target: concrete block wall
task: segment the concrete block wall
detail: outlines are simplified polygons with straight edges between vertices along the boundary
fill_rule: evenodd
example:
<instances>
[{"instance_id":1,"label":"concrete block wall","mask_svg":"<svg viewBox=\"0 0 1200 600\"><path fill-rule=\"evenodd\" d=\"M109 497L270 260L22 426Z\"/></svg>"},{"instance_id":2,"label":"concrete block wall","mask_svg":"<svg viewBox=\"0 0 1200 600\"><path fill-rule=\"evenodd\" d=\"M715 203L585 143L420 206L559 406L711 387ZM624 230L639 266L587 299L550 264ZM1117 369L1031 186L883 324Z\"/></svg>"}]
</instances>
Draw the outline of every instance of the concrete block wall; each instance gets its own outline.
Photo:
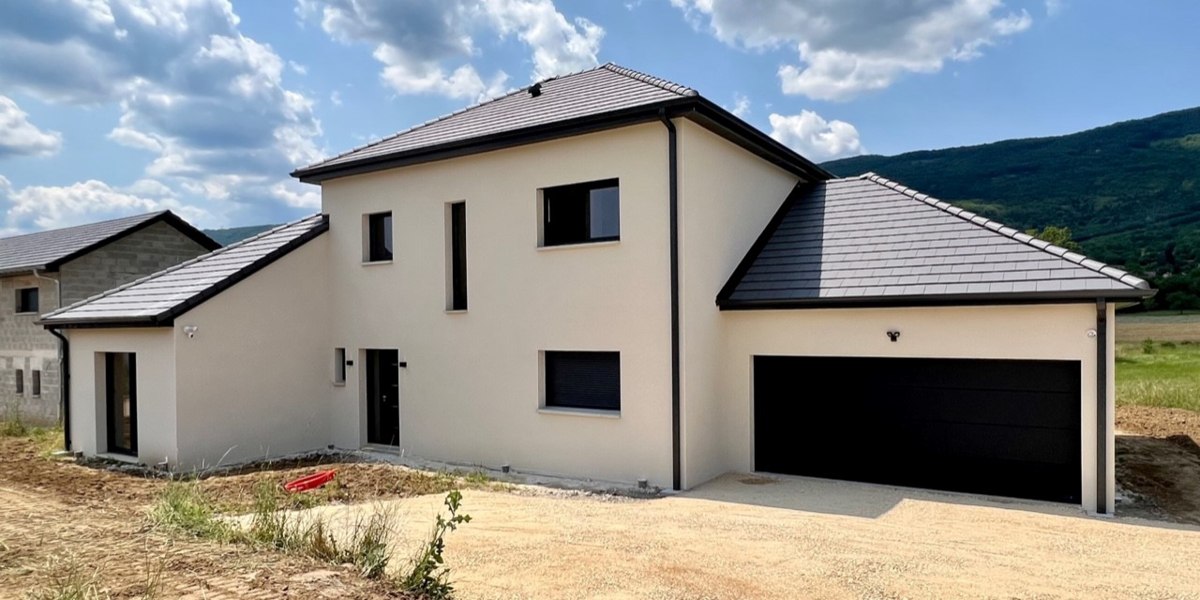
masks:
<instances>
[{"instance_id":1,"label":"concrete block wall","mask_svg":"<svg viewBox=\"0 0 1200 600\"><path fill-rule=\"evenodd\" d=\"M58 306L58 294L55 282L57 275L50 272L37 279L31 274L0 278L0 369L0 418L12 418L18 414L27 422L45 424L57 421L59 413L59 367L57 339L36 324L38 313L16 313L17 290L24 288L39 288L39 311L45 312ZM37 396L33 395L32 374L35 370L41 373L41 393ZM17 394L16 373L17 369L23 370L24 388L23 393Z\"/></svg>"},{"instance_id":2,"label":"concrete block wall","mask_svg":"<svg viewBox=\"0 0 1200 600\"><path fill-rule=\"evenodd\" d=\"M63 265L60 269L64 305L74 303L208 252L205 248L166 223L159 222L95 250Z\"/></svg>"}]
</instances>

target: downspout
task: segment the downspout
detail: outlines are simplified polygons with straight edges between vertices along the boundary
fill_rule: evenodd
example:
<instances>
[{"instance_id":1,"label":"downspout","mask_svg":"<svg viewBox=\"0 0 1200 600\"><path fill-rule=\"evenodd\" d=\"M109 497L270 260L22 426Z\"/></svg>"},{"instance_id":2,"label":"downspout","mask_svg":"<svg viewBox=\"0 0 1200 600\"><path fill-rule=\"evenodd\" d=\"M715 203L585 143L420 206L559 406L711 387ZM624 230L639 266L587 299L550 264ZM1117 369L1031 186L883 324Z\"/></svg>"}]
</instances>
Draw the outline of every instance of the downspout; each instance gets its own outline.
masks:
<instances>
[{"instance_id":1,"label":"downspout","mask_svg":"<svg viewBox=\"0 0 1200 600\"><path fill-rule=\"evenodd\" d=\"M671 326L672 442L672 490L682 490L681 445L681 384L679 282L678 188L677 147L677 134L675 126L667 115L665 108L659 110L659 115L668 133L668 147L669 221Z\"/></svg>"},{"instance_id":2,"label":"downspout","mask_svg":"<svg viewBox=\"0 0 1200 600\"><path fill-rule=\"evenodd\" d=\"M49 329L50 333L56 337L59 341L60 385L59 384L62 421L64 432L64 450L71 451L69 388L69 340L55 329ZM37 269L33 269L32 274L36 279L54 282L56 289L56 309L62 307L61 280L53 279L42 276Z\"/></svg>"},{"instance_id":3,"label":"downspout","mask_svg":"<svg viewBox=\"0 0 1200 600\"><path fill-rule=\"evenodd\" d=\"M1108 378L1107 317L1107 302L1105 298L1098 298L1096 304L1096 389L1096 514L1110 514L1107 496L1108 439L1107 382Z\"/></svg>"}]
</instances>

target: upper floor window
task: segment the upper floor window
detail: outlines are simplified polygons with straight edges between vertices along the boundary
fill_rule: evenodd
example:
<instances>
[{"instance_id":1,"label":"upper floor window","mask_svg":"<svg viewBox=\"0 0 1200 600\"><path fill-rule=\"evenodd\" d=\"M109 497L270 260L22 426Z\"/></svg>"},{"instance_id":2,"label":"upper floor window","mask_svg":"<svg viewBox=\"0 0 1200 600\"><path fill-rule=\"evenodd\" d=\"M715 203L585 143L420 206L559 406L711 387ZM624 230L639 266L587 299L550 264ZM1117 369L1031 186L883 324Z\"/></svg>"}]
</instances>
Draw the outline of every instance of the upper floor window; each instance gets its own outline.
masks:
<instances>
[{"instance_id":1,"label":"upper floor window","mask_svg":"<svg viewBox=\"0 0 1200 600\"><path fill-rule=\"evenodd\" d=\"M620 226L619 187L617 179L604 180L542 189L542 246L550 246L620 240Z\"/></svg>"},{"instance_id":2,"label":"upper floor window","mask_svg":"<svg viewBox=\"0 0 1200 600\"><path fill-rule=\"evenodd\" d=\"M21 288L16 291L16 313L36 313L39 309L39 290L36 288Z\"/></svg>"},{"instance_id":3,"label":"upper floor window","mask_svg":"<svg viewBox=\"0 0 1200 600\"><path fill-rule=\"evenodd\" d=\"M367 262L389 261L393 259L393 235L392 212L370 214L366 216L365 230L364 259Z\"/></svg>"},{"instance_id":4,"label":"upper floor window","mask_svg":"<svg viewBox=\"0 0 1200 600\"><path fill-rule=\"evenodd\" d=\"M447 204L447 246L446 251L448 268L447 277L447 287L448 295L447 310L462 311L467 310L467 272L466 249L466 203L461 201Z\"/></svg>"}]
</instances>

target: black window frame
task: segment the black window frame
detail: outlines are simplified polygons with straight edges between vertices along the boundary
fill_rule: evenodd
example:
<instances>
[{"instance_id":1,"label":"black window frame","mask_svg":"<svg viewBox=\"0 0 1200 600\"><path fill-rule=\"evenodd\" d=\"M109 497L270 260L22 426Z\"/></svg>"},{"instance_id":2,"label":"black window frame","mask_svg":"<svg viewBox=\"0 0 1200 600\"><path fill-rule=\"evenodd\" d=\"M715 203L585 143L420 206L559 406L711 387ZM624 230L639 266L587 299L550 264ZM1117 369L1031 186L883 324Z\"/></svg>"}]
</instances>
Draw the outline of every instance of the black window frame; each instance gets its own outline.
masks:
<instances>
[{"instance_id":1,"label":"black window frame","mask_svg":"<svg viewBox=\"0 0 1200 600\"><path fill-rule=\"evenodd\" d=\"M621 386L620 351L544 351L543 356L543 372L544 408L553 409L583 410L619 413L621 409ZM600 378L611 378L605 382Z\"/></svg>"},{"instance_id":2,"label":"black window frame","mask_svg":"<svg viewBox=\"0 0 1200 600\"><path fill-rule=\"evenodd\" d=\"M466 205L465 201L450 203L448 215L450 220L448 228L449 238L449 245L448 252L450 284L449 288L450 296L447 309L454 311L463 311L468 310L466 236Z\"/></svg>"},{"instance_id":3,"label":"black window frame","mask_svg":"<svg viewBox=\"0 0 1200 600\"><path fill-rule=\"evenodd\" d=\"M548 247L620 241L620 183L618 178L614 178L550 187L541 189L541 247ZM615 217L616 233L612 235L593 235L592 211L593 191L616 189L616 212ZM555 225L554 216L557 212L560 216L559 224ZM567 221L563 221L564 213Z\"/></svg>"},{"instance_id":4,"label":"black window frame","mask_svg":"<svg viewBox=\"0 0 1200 600\"><path fill-rule=\"evenodd\" d=\"M15 313L21 314L38 313L40 305L40 289L37 287L26 287L24 288L18 288L16 291Z\"/></svg>"},{"instance_id":5,"label":"black window frame","mask_svg":"<svg viewBox=\"0 0 1200 600\"><path fill-rule=\"evenodd\" d=\"M25 394L24 369L18 367L15 371L15 394L23 396Z\"/></svg>"},{"instance_id":6,"label":"black window frame","mask_svg":"<svg viewBox=\"0 0 1200 600\"><path fill-rule=\"evenodd\" d=\"M367 215L366 232L367 239L366 248L366 262L386 262L394 260L394 223L391 210L386 212L371 213Z\"/></svg>"},{"instance_id":7,"label":"black window frame","mask_svg":"<svg viewBox=\"0 0 1200 600\"><path fill-rule=\"evenodd\" d=\"M42 394L42 384L41 369L33 369L31 372L31 396L34 398L40 398Z\"/></svg>"}]
</instances>

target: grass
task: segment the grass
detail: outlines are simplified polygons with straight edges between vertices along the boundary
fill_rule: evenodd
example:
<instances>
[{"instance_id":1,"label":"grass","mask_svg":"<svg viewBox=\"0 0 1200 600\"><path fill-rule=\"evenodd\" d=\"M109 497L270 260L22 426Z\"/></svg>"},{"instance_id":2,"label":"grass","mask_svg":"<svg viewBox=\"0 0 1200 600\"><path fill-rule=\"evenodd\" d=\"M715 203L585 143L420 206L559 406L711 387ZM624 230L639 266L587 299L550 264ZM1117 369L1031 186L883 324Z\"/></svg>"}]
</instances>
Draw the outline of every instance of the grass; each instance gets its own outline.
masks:
<instances>
[{"instance_id":1,"label":"grass","mask_svg":"<svg viewBox=\"0 0 1200 600\"><path fill-rule=\"evenodd\" d=\"M425 548L435 548L415 558L404 573L388 579L387 569L393 548L396 516L391 511L375 511L356 519L342 536L334 535L328 522L321 517L288 509L294 495L285 494L276 483L265 479L254 484L254 504L247 523L238 523L219 509L219 505L197 480L170 482L152 507L149 518L158 526L174 533L226 543L237 543L305 556L330 565L353 565L361 577L369 579L383 579L400 589L436 598L447 597L451 590L442 561L443 536L459 524L471 520L467 515L457 515L461 494L454 489L446 499L452 517L446 520L439 514L432 535Z\"/></svg>"},{"instance_id":2,"label":"grass","mask_svg":"<svg viewBox=\"0 0 1200 600\"><path fill-rule=\"evenodd\" d=\"M89 567L73 556L53 556L48 561L43 570L45 580L43 584L27 592L25 597L29 600L107 600L111 596L101 585L99 579L100 567Z\"/></svg>"},{"instance_id":3,"label":"grass","mask_svg":"<svg viewBox=\"0 0 1200 600\"><path fill-rule=\"evenodd\" d=\"M1117 345L1116 362L1116 400L1118 405L1134 405L1186 409L1200 412L1200 343L1144 340L1139 343L1122 342Z\"/></svg>"}]
</instances>

